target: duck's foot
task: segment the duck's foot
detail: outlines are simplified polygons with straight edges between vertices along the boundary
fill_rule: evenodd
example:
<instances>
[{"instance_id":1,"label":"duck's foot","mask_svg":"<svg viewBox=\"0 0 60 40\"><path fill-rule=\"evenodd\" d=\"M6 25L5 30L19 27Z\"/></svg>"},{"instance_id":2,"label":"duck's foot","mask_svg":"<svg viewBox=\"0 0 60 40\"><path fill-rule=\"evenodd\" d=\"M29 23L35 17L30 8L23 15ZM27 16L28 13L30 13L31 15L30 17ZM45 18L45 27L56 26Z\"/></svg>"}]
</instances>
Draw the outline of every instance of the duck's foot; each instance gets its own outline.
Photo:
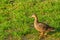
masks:
<instances>
[{"instance_id":1,"label":"duck's foot","mask_svg":"<svg viewBox=\"0 0 60 40\"><path fill-rule=\"evenodd\" d=\"M49 35L45 35L43 36L39 36L39 40L45 40L48 36L49 38Z\"/></svg>"},{"instance_id":2,"label":"duck's foot","mask_svg":"<svg viewBox=\"0 0 60 40\"><path fill-rule=\"evenodd\" d=\"M39 39L40 40L45 40L45 36L41 36L40 34Z\"/></svg>"},{"instance_id":3,"label":"duck's foot","mask_svg":"<svg viewBox=\"0 0 60 40\"><path fill-rule=\"evenodd\" d=\"M45 40L45 38L44 37L40 37L39 40Z\"/></svg>"}]
</instances>

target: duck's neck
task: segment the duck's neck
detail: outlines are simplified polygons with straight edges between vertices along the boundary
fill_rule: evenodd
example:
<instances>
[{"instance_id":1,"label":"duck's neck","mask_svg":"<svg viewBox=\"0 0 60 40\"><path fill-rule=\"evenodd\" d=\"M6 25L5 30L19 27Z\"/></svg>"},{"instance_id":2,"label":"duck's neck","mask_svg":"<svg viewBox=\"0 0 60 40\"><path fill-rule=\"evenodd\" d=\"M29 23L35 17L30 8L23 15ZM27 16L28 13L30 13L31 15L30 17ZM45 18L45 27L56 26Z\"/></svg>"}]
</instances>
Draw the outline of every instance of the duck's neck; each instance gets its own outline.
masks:
<instances>
[{"instance_id":1,"label":"duck's neck","mask_svg":"<svg viewBox=\"0 0 60 40\"><path fill-rule=\"evenodd\" d=\"M35 16L34 25L38 24L38 18L36 17Z\"/></svg>"}]
</instances>

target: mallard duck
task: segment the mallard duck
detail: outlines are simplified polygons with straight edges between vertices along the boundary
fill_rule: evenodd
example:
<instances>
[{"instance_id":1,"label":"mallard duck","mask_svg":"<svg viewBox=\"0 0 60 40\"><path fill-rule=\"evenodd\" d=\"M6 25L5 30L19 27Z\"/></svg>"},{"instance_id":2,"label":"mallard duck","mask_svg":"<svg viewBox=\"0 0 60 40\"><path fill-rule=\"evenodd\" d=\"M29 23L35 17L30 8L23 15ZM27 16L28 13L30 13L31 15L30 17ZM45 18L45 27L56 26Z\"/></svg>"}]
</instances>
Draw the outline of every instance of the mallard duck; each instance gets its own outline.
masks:
<instances>
[{"instance_id":1,"label":"mallard duck","mask_svg":"<svg viewBox=\"0 0 60 40\"><path fill-rule=\"evenodd\" d=\"M46 33L51 31L55 31L55 28L51 27L48 25L44 23L40 22L38 22L38 18L37 18L36 14L32 14L34 15L30 16L34 18L34 26L36 30L40 32L40 36L48 35Z\"/></svg>"}]
</instances>

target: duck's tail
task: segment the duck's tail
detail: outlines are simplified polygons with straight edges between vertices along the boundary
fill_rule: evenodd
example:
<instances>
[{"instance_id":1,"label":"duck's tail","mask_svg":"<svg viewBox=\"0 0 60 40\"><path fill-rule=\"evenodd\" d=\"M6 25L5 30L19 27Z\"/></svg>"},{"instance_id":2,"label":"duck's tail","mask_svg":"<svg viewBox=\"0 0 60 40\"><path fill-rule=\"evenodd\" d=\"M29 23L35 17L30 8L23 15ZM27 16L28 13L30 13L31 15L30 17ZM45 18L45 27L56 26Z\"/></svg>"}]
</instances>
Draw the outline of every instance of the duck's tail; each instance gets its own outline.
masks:
<instances>
[{"instance_id":1,"label":"duck's tail","mask_svg":"<svg viewBox=\"0 0 60 40\"><path fill-rule=\"evenodd\" d=\"M50 31L54 31L56 30L52 30Z\"/></svg>"},{"instance_id":2,"label":"duck's tail","mask_svg":"<svg viewBox=\"0 0 60 40\"><path fill-rule=\"evenodd\" d=\"M50 26L48 30L53 31L55 31L55 28L51 27Z\"/></svg>"}]
</instances>

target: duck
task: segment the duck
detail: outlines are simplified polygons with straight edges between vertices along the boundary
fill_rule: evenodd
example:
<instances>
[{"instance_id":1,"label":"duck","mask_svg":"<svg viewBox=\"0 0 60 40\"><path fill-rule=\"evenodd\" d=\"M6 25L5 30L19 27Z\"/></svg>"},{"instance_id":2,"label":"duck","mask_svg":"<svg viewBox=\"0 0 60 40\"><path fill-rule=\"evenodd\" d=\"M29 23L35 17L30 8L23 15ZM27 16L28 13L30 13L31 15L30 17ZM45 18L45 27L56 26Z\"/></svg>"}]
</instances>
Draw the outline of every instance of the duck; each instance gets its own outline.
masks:
<instances>
[{"instance_id":1,"label":"duck","mask_svg":"<svg viewBox=\"0 0 60 40\"><path fill-rule=\"evenodd\" d=\"M38 19L36 14L34 14L30 17L34 18L34 28L38 31L39 31L41 37L45 36L45 34L46 36L48 32L55 31L55 28L52 27L42 22L38 22Z\"/></svg>"}]
</instances>

